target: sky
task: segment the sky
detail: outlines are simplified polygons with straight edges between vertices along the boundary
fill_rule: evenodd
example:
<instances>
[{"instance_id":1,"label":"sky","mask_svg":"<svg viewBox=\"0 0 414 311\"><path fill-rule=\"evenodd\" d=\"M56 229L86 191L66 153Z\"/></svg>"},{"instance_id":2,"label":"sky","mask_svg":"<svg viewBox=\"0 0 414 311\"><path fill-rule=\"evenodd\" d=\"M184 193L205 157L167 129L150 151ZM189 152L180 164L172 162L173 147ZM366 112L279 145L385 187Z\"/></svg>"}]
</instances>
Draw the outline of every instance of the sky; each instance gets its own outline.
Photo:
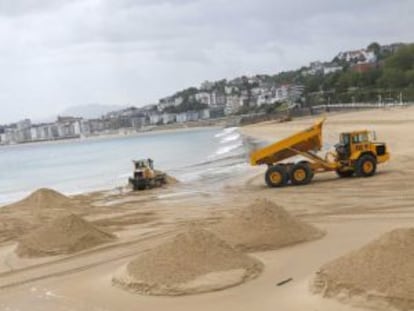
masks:
<instances>
[{"instance_id":1,"label":"sky","mask_svg":"<svg viewBox=\"0 0 414 311\"><path fill-rule=\"evenodd\" d=\"M340 51L365 47L370 43L414 42L414 0L352 0L344 1L322 0L302 1L254 0L29 0L0 0L0 124L25 118L40 119L55 115L71 106L95 103L110 105L131 105L140 106L155 102L159 99L187 87L200 85L202 81L236 77L241 75L272 74L285 70L296 69L315 60L329 61Z\"/></svg>"}]
</instances>

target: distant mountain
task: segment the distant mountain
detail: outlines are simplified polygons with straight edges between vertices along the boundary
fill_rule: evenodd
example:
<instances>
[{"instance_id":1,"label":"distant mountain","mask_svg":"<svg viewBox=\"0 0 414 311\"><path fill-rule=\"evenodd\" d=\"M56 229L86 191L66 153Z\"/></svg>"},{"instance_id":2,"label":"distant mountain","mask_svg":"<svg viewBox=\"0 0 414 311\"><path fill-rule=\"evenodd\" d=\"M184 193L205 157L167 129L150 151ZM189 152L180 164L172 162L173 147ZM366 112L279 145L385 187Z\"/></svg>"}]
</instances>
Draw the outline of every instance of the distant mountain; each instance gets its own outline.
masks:
<instances>
[{"instance_id":1,"label":"distant mountain","mask_svg":"<svg viewBox=\"0 0 414 311\"><path fill-rule=\"evenodd\" d=\"M61 112L59 115L63 116L67 116L82 117L88 119L99 118L104 115L110 112L120 110L126 108L127 106L110 105L92 104L88 104L86 105L79 105L70 107Z\"/></svg>"}]
</instances>

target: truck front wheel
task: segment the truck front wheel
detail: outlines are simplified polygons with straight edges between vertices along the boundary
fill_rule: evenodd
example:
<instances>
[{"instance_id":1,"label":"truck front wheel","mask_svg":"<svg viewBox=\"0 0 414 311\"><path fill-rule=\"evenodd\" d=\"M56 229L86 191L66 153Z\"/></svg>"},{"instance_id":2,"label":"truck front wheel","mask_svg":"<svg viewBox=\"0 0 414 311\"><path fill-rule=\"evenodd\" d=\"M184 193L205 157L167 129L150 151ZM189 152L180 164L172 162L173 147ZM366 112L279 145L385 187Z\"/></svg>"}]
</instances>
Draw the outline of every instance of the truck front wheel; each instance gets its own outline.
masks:
<instances>
[{"instance_id":1,"label":"truck front wheel","mask_svg":"<svg viewBox=\"0 0 414 311\"><path fill-rule=\"evenodd\" d=\"M357 161L355 166L355 170L356 176L361 177L369 177L374 175L376 171L376 161L374 157L370 155L366 154L367 155L362 155Z\"/></svg>"}]
</instances>

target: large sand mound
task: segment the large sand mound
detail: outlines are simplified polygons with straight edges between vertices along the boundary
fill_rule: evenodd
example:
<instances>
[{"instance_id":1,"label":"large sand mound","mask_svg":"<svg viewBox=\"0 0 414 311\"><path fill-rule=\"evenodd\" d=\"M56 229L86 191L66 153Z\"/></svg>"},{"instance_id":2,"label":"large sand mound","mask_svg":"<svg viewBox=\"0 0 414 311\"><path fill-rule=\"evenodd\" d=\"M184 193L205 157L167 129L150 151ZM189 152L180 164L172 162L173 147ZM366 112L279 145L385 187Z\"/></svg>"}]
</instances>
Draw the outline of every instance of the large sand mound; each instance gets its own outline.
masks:
<instances>
[{"instance_id":1,"label":"large sand mound","mask_svg":"<svg viewBox=\"0 0 414 311\"><path fill-rule=\"evenodd\" d=\"M1 208L0 211L0 241L4 241L17 238L35 229L40 225L47 223L52 219L55 219L57 215L66 214L68 209L74 210L77 206L73 202L73 200L53 190L44 188L34 192L24 199Z\"/></svg>"},{"instance_id":2,"label":"large sand mound","mask_svg":"<svg viewBox=\"0 0 414 311\"><path fill-rule=\"evenodd\" d=\"M225 219L218 224L213 226L213 230L218 236L237 248L243 251L261 251L277 249L286 246L301 242L313 240L322 237L324 233L310 224L305 223L292 216L285 210L281 207L267 200L257 200L252 204L236 212L233 216Z\"/></svg>"},{"instance_id":3,"label":"large sand mound","mask_svg":"<svg viewBox=\"0 0 414 311\"><path fill-rule=\"evenodd\" d=\"M36 230L22 238L19 242L16 252L20 257L30 257L47 256L72 253L104 243L113 240L115 237L111 234L99 229L90 223L75 215L70 214L56 219L49 224Z\"/></svg>"},{"instance_id":4,"label":"large sand mound","mask_svg":"<svg viewBox=\"0 0 414 311\"><path fill-rule=\"evenodd\" d=\"M57 208L67 206L71 204L71 199L60 193L54 190L45 188L42 188L37 190L24 199L20 201L10 205L9 206L14 208L18 207L35 209L52 208Z\"/></svg>"},{"instance_id":5,"label":"large sand mound","mask_svg":"<svg viewBox=\"0 0 414 311\"><path fill-rule=\"evenodd\" d=\"M262 264L256 260L234 249L226 243L208 231L192 227L187 231L179 234L174 238L144 254L132 261L113 278L113 283L126 289L144 294L155 295L181 295L198 293L222 289L239 284L255 277L261 272Z\"/></svg>"},{"instance_id":6,"label":"large sand mound","mask_svg":"<svg viewBox=\"0 0 414 311\"><path fill-rule=\"evenodd\" d=\"M388 310L395 308L406 311L414 309L414 228L408 229L398 229L385 234L357 251L352 252L323 266L318 273L312 286L313 291L327 297L335 297L344 302L364 305L379 310Z\"/></svg>"}]
</instances>

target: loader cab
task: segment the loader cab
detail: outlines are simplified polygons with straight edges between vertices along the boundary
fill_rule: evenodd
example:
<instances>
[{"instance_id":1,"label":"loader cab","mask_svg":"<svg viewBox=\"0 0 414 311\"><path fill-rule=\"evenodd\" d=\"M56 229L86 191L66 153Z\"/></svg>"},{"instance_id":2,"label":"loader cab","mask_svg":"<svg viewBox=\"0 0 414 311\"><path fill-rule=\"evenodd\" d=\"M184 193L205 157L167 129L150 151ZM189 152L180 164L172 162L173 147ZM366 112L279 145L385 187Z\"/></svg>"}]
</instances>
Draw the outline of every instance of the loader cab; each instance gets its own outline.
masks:
<instances>
[{"instance_id":1,"label":"loader cab","mask_svg":"<svg viewBox=\"0 0 414 311\"><path fill-rule=\"evenodd\" d=\"M141 170L147 168L153 169L153 160L148 158L149 159L144 159L136 161L133 161L135 169L136 170Z\"/></svg>"},{"instance_id":2,"label":"loader cab","mask_svg":"<svg viewBox=\"0 0 414 311\"><path fill-rule=\"evenodd\" d=\"M153 160L148 158L149 159L144 159L136 161L133 161L134 165L134 175L133 175L135 179L153 178L154 174L153 167Z\"/></svg>"}]
</instances>

